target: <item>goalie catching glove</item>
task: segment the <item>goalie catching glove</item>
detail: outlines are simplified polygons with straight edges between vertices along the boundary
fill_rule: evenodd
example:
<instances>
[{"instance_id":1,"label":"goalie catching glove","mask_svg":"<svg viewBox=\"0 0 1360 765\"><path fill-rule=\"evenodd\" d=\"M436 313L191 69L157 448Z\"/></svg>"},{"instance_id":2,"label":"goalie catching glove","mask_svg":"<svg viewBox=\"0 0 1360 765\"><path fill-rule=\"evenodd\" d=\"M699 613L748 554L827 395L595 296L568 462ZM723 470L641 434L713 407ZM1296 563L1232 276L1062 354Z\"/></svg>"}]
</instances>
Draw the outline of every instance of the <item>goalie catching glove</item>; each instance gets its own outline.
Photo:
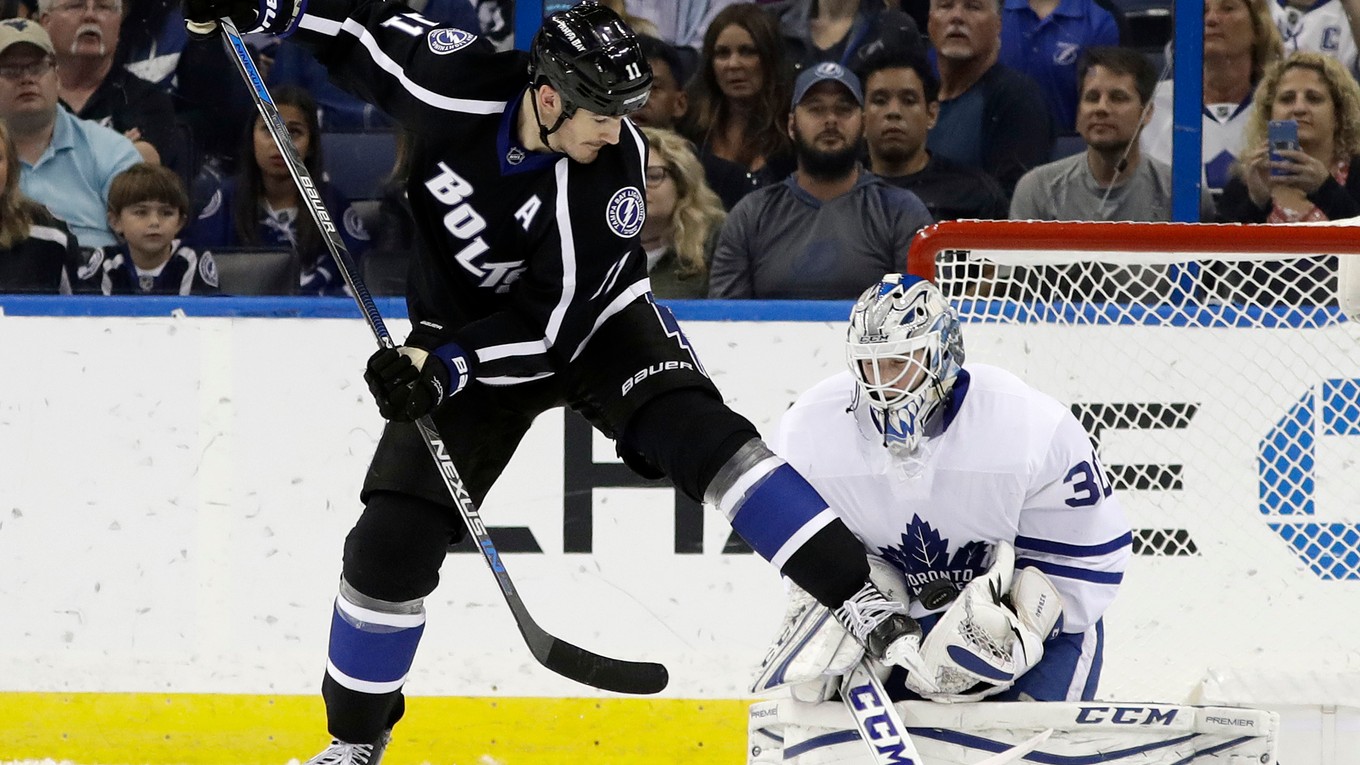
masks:
<instances>
[{"instance_id":1,"label":"goalie catching glove","mask_svg":"<svg viewBox=\"0 0 1360 765\"><path fill-rule=\"evenodd\" d=\"M1009 542L996 543L994 562L986 573L970 582L931 630L921 647L920 657L926 667L923 673L909 673L904 684L924 698L945 702L978 701L1011 688L1020 677L1037 665L1044 655L1043 643L1062 629L1062 599L1045 574L1030 566L1015 572L1015 552Z\"/></svg>"},{"instance_id":2,"label":"goalie catching glove","mask_svg":"<svg viewBox=\"0 0 1360 765\"><path fill-rule=\"evenodd\" d=\"M369 358L364 377L383 417L392 421L411 422L430 413L466 386L472 375L471 359L456 342L447 340L442 326L429 321L420 321L408 337L404 345L396 348L381 348Z\"/></svg>"}]
</instances>

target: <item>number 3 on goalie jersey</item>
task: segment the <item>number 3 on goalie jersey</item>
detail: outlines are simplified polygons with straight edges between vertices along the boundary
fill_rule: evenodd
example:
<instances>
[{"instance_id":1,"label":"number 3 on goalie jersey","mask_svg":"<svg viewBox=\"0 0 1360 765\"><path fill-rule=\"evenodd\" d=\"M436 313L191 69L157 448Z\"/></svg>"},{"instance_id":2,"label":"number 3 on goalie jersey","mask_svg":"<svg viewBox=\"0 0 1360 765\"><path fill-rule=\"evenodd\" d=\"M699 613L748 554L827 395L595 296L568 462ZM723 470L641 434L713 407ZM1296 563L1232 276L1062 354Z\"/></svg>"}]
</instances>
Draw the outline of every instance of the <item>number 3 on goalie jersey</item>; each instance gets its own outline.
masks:
<instances>
[{"instance_id":1,"label":"number 3 on goalie jersey","mask_svg":"<svg viewBox=\"0 0 1360 765\"><path fill-rule=\"evenodd\" d=\"M1112 494L1112 486L1096 455L1092 453L1090 461L1081 461L1071 468L1064 479L1064 484L1071 484L1075 496L1064 500L1069 507L1085 507L1093 505Z\"/></svg>"}]
</instances>

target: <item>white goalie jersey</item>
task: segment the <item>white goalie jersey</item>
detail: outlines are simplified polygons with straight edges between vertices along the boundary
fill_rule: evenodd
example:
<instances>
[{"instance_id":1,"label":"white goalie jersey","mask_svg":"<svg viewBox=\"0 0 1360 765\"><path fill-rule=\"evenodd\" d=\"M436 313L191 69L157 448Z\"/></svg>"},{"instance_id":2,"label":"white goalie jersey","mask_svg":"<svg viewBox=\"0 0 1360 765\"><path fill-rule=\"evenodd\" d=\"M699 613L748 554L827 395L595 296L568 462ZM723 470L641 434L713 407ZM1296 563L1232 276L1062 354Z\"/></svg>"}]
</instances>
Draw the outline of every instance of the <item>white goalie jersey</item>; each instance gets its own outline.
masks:
<instances>
[{"instance_id":1,"label":"white goalie jersey","mask_svg":"<svg viewBox=\"0 0 1360 765\"><path fill-rule=\"evenodd\" d=\"M902 571L914 598L926 582L946 577L959 587L984 572L991 548L1001 539L1014 544L1017 568L1033 565L1049 577L1063 599L1062 633L1086 633L1094 641L1097 624L1120 584L1133 542L1129 525L1084 429L1064 406L998 367L967 364L955 385L943 433L927 439L911 457L895 456L885 447L862 402L854 410L856 383L848 372L830 377L806 392L782 418L774 449L807 478L873 554L883 557ZM910 614L919 620L930 612L913 602Z\"/></svg>"}]
</instances>

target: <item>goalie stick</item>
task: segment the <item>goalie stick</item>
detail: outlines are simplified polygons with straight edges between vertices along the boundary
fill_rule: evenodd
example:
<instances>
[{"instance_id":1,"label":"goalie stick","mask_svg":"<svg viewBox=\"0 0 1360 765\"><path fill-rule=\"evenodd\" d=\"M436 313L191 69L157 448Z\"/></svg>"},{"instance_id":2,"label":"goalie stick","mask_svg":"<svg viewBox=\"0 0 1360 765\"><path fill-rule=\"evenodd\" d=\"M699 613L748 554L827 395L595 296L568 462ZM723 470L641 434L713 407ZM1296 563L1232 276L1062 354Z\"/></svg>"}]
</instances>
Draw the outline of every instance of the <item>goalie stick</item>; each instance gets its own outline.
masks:
<instances>
[{"instance_id":1,"label":"goalie stick","mask_svg":"<svg viewBox=\"0 0 1360 765\"><path fill-rule=\"evenodd\" d=\"M620 693L647 694L660 692L668 684L668 671L660 663L628 661L601 656L551 635L534 621L518 593L489 534L448 453L445 443L428 415L415 421L461 518L494 576L532 655L549 670L586 685ZM328 247L380 347L396 347L375 304L338 233L334 220L329 214L314 183L292 143L286 127L233 21L223 17L219 22L226 45L272 137L284 157L292 177Z\"/></svg>"},{"instance_id":2,"label":"goalie stick","mask_svg":"<svg viewBox=\"0 0 1360 765\"><path fill-rule=\"evenodd\" d=\"M871 659L864 657L845 675L841 688L841 697L855 724L861 739L870 751L874 765L925 765L911 740L906 726L870 665ZM1053 731L1049 728L1013 747L978 762L973 765L1004 765L1018 761L1031 752L1050 737Z\"/></svg>"}]
</instances>

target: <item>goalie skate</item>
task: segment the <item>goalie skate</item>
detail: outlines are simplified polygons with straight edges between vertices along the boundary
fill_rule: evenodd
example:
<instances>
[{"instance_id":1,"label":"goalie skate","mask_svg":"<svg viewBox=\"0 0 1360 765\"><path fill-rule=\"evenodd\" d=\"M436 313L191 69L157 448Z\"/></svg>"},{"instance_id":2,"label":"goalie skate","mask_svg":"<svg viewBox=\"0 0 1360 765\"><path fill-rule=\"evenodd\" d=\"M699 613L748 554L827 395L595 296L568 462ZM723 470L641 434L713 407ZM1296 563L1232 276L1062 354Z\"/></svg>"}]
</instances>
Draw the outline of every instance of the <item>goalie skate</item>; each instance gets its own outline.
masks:
<instances>
[{"instance_id":1,"label":"goalie skate","mask_svg":"<svg viewBox=\"0 0 1360 765\"><path fill-rule=\"evenodd\" d=\"M307 761L304 765L379 765L386 747L390 740L390 732L384 732L377 742L370 744L352 744L333 739L327 749Z\"/></svg>"}]
</instances>

